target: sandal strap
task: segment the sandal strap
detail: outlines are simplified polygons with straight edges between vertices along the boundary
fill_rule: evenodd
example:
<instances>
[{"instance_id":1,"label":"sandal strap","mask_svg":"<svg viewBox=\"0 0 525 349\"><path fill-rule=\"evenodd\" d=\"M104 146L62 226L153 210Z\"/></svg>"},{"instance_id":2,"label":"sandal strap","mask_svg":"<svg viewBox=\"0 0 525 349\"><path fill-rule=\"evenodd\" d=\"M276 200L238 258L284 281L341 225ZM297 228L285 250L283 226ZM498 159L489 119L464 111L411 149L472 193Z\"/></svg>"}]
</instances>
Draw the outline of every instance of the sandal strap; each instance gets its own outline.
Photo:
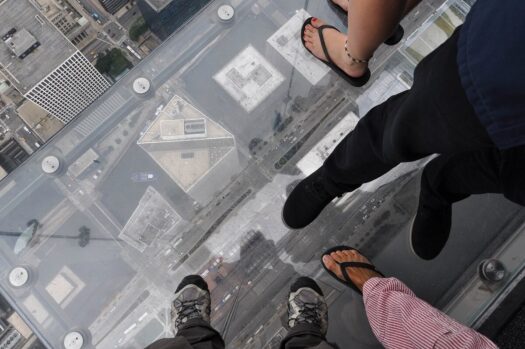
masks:
<instances>
[{"instance_id":1,"label":"sandal strap","mask_svg":"<svg viewBox=\"0 0 525 349\"><path fill-rule=\"evenodd\" d=\"M339 32L340 32L338 29L333 26L329 25L323 25L318 28L317 28L319 35L320 40L324 55L329 63L334 64L333 61L330 56L325 42L323 31L326 29L333 29Z\"/></svg>"},{"instance_id":2,"label":"sandal strap","mask_svg":"<svg viewBox=\"0 0 525 349\"><path fill-rule=\"evenodd\" d=\"M371 264L367 263L359 262L345 262L341 263L336 263L339 265L341 273L347 282L354 284L354 283L351 279L347 271L347 268L357 268L368 269L377 272L382 275L381 273L377 271L375 266Z\"/></svg>"}]
</instances>

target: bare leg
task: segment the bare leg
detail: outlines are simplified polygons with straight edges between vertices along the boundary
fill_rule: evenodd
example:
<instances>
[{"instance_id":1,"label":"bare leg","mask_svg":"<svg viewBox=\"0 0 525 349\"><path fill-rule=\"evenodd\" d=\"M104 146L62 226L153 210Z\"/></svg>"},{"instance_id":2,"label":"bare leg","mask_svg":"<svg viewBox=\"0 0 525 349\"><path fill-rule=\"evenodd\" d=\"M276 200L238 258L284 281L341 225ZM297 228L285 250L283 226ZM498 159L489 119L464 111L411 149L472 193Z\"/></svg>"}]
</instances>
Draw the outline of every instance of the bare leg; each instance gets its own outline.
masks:
<instances>
[{"instance_id":1,"label":"bare leg","mask_svg":"<svg viewBox=\"0 0 525 349\"><path fill-rule=\"evenodd\" d=\"M350 76L359 77L363 75L368 67L367 63L358 63L350 59L345 49L345 42L348 41L348 51L353 58L360 60L369 60L375 51L385 40L391 36L402 18L416 6L422 0L349 0L334 0L334 3L344 8L345 3L348 7L348 36L335 30L329 29L323 32L328 51L333 62ZM327 61L323 51L317 29L326 23L316 18L311 25L307 26L303 34L307 49L320 59Z\"/></svg>"},{"instance_id":2,"label":"bare leg","mask_svg":"<svg viewBox=\"0 0 525 349\"><path fill-rule=\"evenodd\" d=\"M367 63L355 63L350 60L346 54L344 47L346 39L346 35L334 29L327 29L323 31L324 38L330 57L333 62L350 76L355 77L359 77L363 75L367 68ZM319 34L318 29L315 29L327 24L321 20L314 18L311 25L307 25L305 29L304 36L305 44L307 49L318 58L326 61L327 59L323 51Z\"/></svg>"},{"instance_id":3,"label":"bare leg","mask_svg":"<svg viewBox=\"0 0 525 349\"><path fill-rule=\"evenodd\" d=\"M413 8L421 2L421 0L405 0L406 3L404 12L403 17L407 15ZM327 0L330 1L342 8L344 11L348 12L349 7L349 3L353 0Z\"/></svg>"},{"instance_id":4,"label":"bare leg","mask_svg":"<svg viewBox=\"0 0 525 349\"><path fill-rule=\"evenodd\" d=\"M367 60L371 58L376 50L393 32L405 14L405 11L410 8L407 0L353 0L349 2L348 17L348 47L350 55L356 59ZM346 54L343 47L342 54ZM410 1L412 4L415 0Z\"/></svg>"}]
</instances>

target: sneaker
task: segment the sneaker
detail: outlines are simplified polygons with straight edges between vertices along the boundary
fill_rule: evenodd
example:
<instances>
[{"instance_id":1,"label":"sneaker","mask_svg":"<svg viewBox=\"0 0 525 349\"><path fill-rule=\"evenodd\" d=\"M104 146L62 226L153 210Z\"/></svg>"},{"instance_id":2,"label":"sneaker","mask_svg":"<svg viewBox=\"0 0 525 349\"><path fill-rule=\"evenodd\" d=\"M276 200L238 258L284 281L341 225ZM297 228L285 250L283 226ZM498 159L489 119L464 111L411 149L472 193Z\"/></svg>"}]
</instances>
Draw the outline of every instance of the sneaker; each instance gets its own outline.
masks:
<instances>
[{"instance_id":1,"label":"sneaker","mask_svg":"<svg viewBox=\"0 0 525 349\"><path fill-rule=\"evenodd\" d=\"M211 303L210 293L206 281L198 275L191 275L185 277L181 282L177 288L174 300L172 304L171 313L173 329L177 331L186 324L189 320L198 319L203 320L209 323L210 319Z\"/></svg>"},{"instance_id":2,"label":"sneaker","mask_svg":"<svg viewBox=\"0 0 525 349\"><path fill-rule=\"evenodd\" d=\"M323 169L321 168L301 181L292 191L285 202L282 213L282 218L285 225L291 229L300 229L306 227L316 219L322 211L337 195L330 194L325 188L322 182L323 178L322 173Z\"/></svg>"},{"instance_id":3,"label":"sneaker","mask_svg":"<svg viewBox=\"0 0 525 349\"><path fill-rule=\"evenodd\" d=\"M325 301L324 296L319 286L313 279L306 277L300 277L292 284L288 301L288 324L290 328L303 324L313 325L319 328L321 335L326 336L328 325L328 314L327 305Z\"/></svg>"},{"instance_id":4,"label":"sneaker","mask_svg":"<svg viewBox=\"0 0 525 349\"><path fill-rule=\"evenodd\" d=\"M440 210L434 210L420 205L412 223L410 235L410 245L414 254L425 260L432 260L438 256L448 241L451 227L452 215L452 206L449 205Z\"/></svg>"}]
</instances>

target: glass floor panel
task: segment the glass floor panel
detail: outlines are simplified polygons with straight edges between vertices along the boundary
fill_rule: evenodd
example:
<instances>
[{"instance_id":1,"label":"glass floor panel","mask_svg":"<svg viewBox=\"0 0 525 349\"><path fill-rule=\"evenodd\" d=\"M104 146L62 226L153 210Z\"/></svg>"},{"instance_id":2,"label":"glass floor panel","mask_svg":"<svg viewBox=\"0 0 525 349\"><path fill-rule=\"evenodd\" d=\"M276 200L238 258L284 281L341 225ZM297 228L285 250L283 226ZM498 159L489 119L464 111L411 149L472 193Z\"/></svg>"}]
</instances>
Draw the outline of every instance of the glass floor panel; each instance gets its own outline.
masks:
<instances>
[{"instance_id":1,"label":"glass floor panel","mask_svg":"<svg viewBox=\"0 0 525 349\"><path fill-rule=\"evenodd\" d=\"M348 244L362 249L385 274L397 276L428 302L444 309L476 274L478 262L491 256L524 222L525 210L496 195L473 197L455 206L452 239L438 259L425 263L412 255L408 246L408 226L417 204L419 170L429 159L400 166L387 175L333 202L314 224L300 231L290 231L281 223L281 209L287 194L296 182L313 171L371 107L411 85L413 70L418 61L441 43L462 22L470 7L466 1L425 1L402 22L408 35L398 47L381 47L372 62L373 78L365 88L353 88L312 58L300 47L299 30L303 20L311 14L344 29L344 19L331 11L326 1L230 0L236 15L230 20L219 20L218 8L226 2L214 1L144 60L76 120L0 184L0 289L50 348L62 348L65 336L72 331L83 336L86 348L142 348L157 339L172 336L168 310L177 284L186 274L197 273L206 278L212 291L212 322L232 348L273 348L285 334L286 295L291 281L300 274L317 278L330 304L330 327L328 338L345 348L381 348L369 328L360 299L329 278L319 265L320 252L333 245ZM473 324L482 308L505 288L489 289L489 297L462 312L462 321Z\"/></svg>"}]
</instances>

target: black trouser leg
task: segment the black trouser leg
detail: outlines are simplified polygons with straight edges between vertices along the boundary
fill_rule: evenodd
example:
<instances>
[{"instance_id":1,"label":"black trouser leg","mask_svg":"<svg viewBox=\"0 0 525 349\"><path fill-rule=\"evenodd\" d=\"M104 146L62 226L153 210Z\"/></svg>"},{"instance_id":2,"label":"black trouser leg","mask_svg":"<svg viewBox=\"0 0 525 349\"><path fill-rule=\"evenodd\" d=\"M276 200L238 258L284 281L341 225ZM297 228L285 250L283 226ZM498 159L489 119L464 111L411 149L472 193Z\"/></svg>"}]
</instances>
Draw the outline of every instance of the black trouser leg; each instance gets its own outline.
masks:
<instances>
[{"instance_id":1,"label":"black trouser leg","mask_svg":"<svg viewBox=\"0 0 525 349\"><path fill-rule=\"evenodd\" d=\"M328 343L325 338L320 332L316 326L304 325L297 325L289 331L287 335L281 343L280 349L305 349L309 348L322 349L336 349L339 348L335 345Z\"/></svg>"},{"instance_id":2,"label":"black trouser leg","mask_svg":"<svg viewBox=\"0 0 525 349\"><path fill-rule=\"evenodd\" d=\"M401 162L417 160L434 153L447 154L479 149L494 146L486 131L477 118L472 107L468 101L460 81L456 62L458 30L446 42L429 55L416 67L412 89L392 97L384 103L374 108L360 120L356 127L336 148L324 164L325 186L331 192L352 191L364 183L373 180L387 172Z\"/></svg>"},{"instance_id":3,"label":"black trouser leg","mask_svg":"<svg viewBox=\"0 0 525 349\"><path fill-rule=\"evenodd\" d=\"M150 345L145 349L224 349L225 345L221 335L206 322L201 320L190 320L185 327L179 330L175 338L169 339L162 339Z\"/></svg>"},{"instance_id":4,"label":"black trouser leg","mask_svg":"<svg viewBox=\"0 0 525 349\"><path fill-rule=\"evenodd\" d=\"M464 199L473 194L502 193L509 199L521 205L525 205L525 146L502 151L492 148L449 155L441 155L430 162L425 168L422 175L421 184L420 205L433 209L439 210L443 207Z\"/></svg>"},{"instance_id":5,"label":"black trouser leg","mask_svg":"<svg viewBox=\"0 0 525 349\"><path fill-rule=\"evenodd\" d=\"M387 159L383 151L384 135L391 113L402 105L408 96L407 91L390 98L385 102L375 107L364 117L358 123L353 131L347 136L343 140L326 160L323 166L326 180L325 185L326 189L333 193L353 191L362 184L379 177L397 165L399 161Z\"/></svg>"}]
</instances>

